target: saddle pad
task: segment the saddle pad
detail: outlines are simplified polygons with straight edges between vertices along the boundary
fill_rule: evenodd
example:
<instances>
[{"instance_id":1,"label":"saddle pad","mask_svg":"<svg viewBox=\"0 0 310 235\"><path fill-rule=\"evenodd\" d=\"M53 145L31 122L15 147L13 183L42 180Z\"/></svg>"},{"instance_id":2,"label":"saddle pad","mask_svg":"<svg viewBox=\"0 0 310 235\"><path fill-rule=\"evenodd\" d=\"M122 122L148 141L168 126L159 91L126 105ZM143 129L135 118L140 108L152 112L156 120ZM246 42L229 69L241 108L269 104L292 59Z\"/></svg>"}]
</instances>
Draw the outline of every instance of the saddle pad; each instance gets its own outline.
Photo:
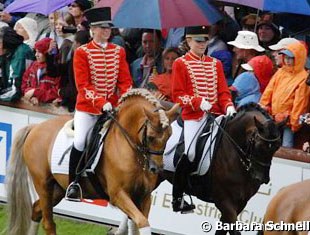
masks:
<instances>
[{"instance_id":1,"label":"saddle pad","mask_svg":"<svg viewBox=\"0 0 310 235\"><path fill-rule=\"evenodd\" d=\"M224 116L222 115L223 116L218 116L215 120L216 124L211 124L210 130L212 130L212 134L209 135L211 136L207 139L202 156L197 168L192 174L193 175L202 175L206 174L209 168L213 155L215 144L215 138L216 138L219 127L220 124ZM164 151L163 159L164 165L164 169L170 171L175 172L176 167L175 167L173 162L176 150L176 148L182 132L182 127L176 122L178 121L174 121L171 125L172 129L172 134L168 140ZM212 143L211 147L209 147L211 142ZM203 132L202 135L204 134Z\"/></svg>"},{"instance_id":2,"label":"saddle pad","mask_svg":"<svg viewBox=\"0 0 310 235\"><path fill-rule=\"evenodd\" d=\"M68 174L69 172L69 160L72 144L73 146L74 132L72 126L73 122L70 119L59 132L54 143L53 150L52 148L51 163L51 170L53 174ZM89 169L86 169L87 172L94 172L94 170L98 163L100 158L103 146L103 144L101 144L98 151L95 159ZM101 136L100 141L104 138L108 131L110 123L110 121L107 121L100 132ZM60 165L60 162L63 157L63 159ZM71 131L68 130L69 127L69 130L71 126ZM83 175L87 176L84 173Z\"/></svg>"}]
</instances>

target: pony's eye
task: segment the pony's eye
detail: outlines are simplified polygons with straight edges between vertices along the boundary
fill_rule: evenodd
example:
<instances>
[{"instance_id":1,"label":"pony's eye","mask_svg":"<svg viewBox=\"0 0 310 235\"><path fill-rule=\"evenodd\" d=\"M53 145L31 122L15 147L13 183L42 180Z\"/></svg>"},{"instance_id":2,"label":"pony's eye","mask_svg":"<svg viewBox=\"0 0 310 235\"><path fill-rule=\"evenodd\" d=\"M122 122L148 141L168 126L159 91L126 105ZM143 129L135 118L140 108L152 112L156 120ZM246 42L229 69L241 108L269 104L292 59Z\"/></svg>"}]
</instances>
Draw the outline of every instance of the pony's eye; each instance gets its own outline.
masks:
<instances>
[{"instance_id":1,"label":"pony's eye","mask_svg":"<svg viewBox=\"0 0 310 235\"><path fill-rule=\"evenodd\" d=\"M148 142L153 142L157 139L156 138L152 136L148 136L147 138Z\"/></svg>"}]
</instances>

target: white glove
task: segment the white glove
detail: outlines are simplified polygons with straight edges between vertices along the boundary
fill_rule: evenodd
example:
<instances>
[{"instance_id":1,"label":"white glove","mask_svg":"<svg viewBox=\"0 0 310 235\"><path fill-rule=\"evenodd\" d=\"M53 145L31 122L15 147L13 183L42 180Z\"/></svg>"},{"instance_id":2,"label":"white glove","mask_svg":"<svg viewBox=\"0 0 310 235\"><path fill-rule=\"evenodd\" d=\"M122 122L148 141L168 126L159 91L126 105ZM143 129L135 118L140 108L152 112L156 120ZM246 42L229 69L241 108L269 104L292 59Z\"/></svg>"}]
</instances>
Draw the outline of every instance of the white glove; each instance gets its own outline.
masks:
<instances>
[{"instance_id":1,"label":"white glove","mask_svg":"<svg viewBox=\"0 0 310 235\"><path fill-rule=\"evenodd\" d=\"M231 117L235 115L237 113L234 107L235 106L228 106L226 112L226 116L230 116Z\"/></svg>"},{"instance_id":2,"label":"white glove","mask_svg":"<svg viewBox=\"0 0 310 235\"><path fill-rule=\"evenodd\" d=\"M212 105L207 101L203 98L200 105L200 109L203 111L208 112L212 107Z\"/></svg>"},{"instance_id":3,"label":"white glove","mask_svg":"<svg viewBox=\"0 0 310 235\"><path fill-rule=\"evenodd\" d=\"M103 107L103 109L102 107L103 112L111 111L113 108L110 102L107 102Z\"/></svg>"}]
</instances>

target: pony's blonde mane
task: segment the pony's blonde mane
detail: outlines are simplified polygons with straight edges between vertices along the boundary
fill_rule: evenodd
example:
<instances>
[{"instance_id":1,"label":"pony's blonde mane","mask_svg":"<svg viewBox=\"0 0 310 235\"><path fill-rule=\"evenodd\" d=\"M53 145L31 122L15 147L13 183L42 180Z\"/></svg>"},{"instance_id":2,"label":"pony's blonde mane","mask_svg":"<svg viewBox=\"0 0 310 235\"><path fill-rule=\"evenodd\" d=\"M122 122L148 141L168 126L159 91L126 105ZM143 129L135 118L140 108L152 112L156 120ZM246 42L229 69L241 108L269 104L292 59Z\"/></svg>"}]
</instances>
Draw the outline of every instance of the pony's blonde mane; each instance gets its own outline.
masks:
<instances>
[{"instance_id":1,"label":"pony's blonde mane","mask_svg":"<svg viewBox=\"0 0 310 235\"><path fill-rule=\"evenodd\" d=\"M160 120L160 124L161 122L163 128L165 128L169 126L169 120L166 115L164 110L160 103L151 92L145 89L141 88L136 88L130 90L124 94L122 96L120 99L120 105L122 105L122 103L130 97L137 96L143 97L145 99L157 108L158 110Z\"/></svg>"}]
</instances>

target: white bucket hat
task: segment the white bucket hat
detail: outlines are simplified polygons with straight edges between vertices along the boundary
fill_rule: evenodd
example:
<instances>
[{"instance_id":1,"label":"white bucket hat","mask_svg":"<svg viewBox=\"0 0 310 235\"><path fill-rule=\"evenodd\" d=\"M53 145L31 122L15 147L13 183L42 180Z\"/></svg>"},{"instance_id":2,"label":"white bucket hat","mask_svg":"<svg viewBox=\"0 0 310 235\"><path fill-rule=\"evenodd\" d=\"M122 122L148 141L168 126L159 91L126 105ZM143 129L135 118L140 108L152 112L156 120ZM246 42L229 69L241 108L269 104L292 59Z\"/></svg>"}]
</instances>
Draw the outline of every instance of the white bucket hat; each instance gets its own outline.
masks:
<instances>
[{"instance_id":1,"label":"white bucket hat","mask_svg":"<svg viewBox=\"0 0 310 235\"><path fill-rule=\"evenodd\" d=\"M294 43L299 42L297 39L293 38L285 38L281 39L277 44L275 44L268 47L272 50L281 50L283 49L290 44Z\"/></svg>"},{"instance_id":2,"label":"white bucket hat","mask_svg":"<svg viewBox=\"0 0 310 235\"><path fill-rule=\"evenodd\" d=\"M265 51L265 49L263 47L259 46L258 38L256 33L249 31L239 31L237 36L235 40L227 43L241 49L253 49L259 52Z\"/></svg>"}]
</instances>

